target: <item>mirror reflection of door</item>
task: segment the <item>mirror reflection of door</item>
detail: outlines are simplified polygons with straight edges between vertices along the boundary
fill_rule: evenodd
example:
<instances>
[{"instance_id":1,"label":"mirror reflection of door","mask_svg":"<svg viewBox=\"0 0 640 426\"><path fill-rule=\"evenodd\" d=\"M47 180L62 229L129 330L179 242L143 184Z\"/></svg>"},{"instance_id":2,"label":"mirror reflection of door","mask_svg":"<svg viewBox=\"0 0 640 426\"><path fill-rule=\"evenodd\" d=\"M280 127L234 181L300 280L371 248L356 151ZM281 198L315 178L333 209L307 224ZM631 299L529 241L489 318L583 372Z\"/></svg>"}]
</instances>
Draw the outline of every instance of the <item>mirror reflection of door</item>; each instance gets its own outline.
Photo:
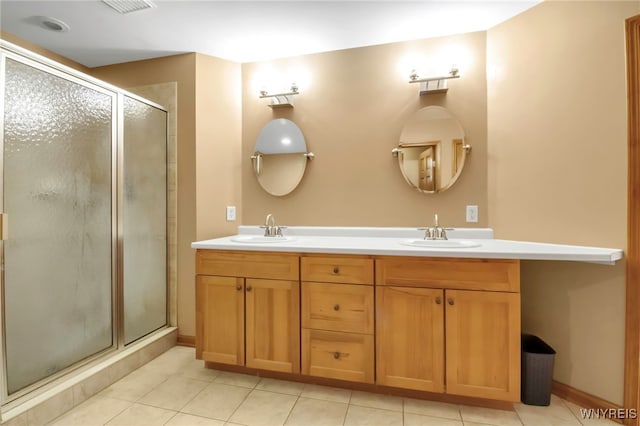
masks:
<instances>
[{"instance_id":1,"label":"mirror reflection of door","mask_svg":"<svg viewBox=\"0 0 640 426\"><path fill-rule=\"evenodd\" d=\"M419 188L425 190L432 191L436 188L435 177L435 170L436 166L434 152L434 147L429 147L422 152L419 157Z\"/></svg>"},{"instance_id":2,"label":"mirror reflection of door","mask_svg":"<svg viewBox=\"0 0 640 426\"><path fill-rule=\"evenodd\" d=\"M453 162L452 166L451 177L454 177L462 166L463 162L463 156L464 152L463 143L462 139L452 139L453 150L452 148L453 156Z\"/></svg>"},{"instance_id":3,"label":"mirror reflection of door","mask_svg":"<svg viewBox=\"0 0 640 426\"><path fill-rule=\"evenodd\" d=\"M435 193L443 191L452 186L461 174L470 146L466 144L464 131L454 115L445 108L437 106L427 106L415 112L405 124L400 135L398 149L393 151L397 154L399 168L406 182L412 187L423 193ZM431 152L431 175L429 179L428 160L421 160L424 151L426 157L430 157L426 152ZM432 152L427 150L433 148Z\"/></svg>"}]
</instances>

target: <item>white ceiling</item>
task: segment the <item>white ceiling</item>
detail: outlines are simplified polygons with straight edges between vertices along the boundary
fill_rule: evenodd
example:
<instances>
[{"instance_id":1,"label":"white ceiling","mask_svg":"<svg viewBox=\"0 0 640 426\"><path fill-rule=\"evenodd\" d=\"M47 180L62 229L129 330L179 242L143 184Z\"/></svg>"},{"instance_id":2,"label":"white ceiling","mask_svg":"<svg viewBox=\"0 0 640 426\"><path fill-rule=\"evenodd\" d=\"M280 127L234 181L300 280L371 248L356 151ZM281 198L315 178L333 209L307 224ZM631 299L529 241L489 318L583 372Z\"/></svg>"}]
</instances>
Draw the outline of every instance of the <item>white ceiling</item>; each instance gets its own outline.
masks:
<instances>
[{"instance_id":1,"label":"white ceiling","mask_svg":"<svg viewBox=\"0 0 640 426\"><path fill-rule=\"evenodd\" d=\"M242 63L371 45L485 30L535 5L540 1L513 0L493 1L470 0L464 1L299 1L230 1L154 0L157 7L122 15L98 0L37 1L25 0L0 0L0 23L2 29L89 67L93 67L194 51ZM71 27L68 32L57 33L43 28L38 22L37 16L52 17L63 21Z\"/></svg>"}]
</instances>

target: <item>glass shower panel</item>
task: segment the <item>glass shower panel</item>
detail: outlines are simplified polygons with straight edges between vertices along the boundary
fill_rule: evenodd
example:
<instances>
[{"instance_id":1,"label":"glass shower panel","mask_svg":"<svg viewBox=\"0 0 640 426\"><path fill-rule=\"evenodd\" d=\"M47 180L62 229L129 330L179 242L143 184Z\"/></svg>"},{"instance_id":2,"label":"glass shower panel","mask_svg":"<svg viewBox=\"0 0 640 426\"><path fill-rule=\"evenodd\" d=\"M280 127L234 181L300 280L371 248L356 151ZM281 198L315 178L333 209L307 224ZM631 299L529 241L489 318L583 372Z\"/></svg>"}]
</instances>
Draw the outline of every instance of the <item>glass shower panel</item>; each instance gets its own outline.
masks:
<instances>
[{"instance_id":1,"label":"glass shower panel","mask_svg":"<svg viewBox=\"0 0 640 426\"><path fill-rule=\"evenodd\" d=\"M4 210L9 219L8 237L4 242L4 316L7 386L9 395L114 345L112 321L112 127L114 95L8 58L6 62L4 105L4 143L3 156Z\"/></svg>"},{"instance_id":2,"label":"glass shower panel","mask_svg":"<svg viewBox=\"0 0 640 426\"><path fill-rule=\"evenodd\" d=\"M141 101L124 96L124 152L123 169L124 178L123 201L123 239L124 333L125 345L165 325L167 321L167 203L167 170L167 113Z\"/></svg>"}]
</instances>

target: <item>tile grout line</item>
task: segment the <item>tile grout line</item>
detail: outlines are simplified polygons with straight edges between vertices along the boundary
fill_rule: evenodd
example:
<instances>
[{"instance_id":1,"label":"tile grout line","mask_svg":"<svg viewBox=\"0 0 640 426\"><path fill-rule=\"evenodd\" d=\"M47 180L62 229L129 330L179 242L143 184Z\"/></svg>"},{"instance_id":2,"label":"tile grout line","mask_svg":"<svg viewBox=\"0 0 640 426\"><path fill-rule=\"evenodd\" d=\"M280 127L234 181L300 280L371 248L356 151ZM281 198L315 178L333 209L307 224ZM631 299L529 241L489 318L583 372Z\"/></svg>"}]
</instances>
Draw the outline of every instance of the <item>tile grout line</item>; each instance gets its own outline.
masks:
<instances>
[{"instance_id":1,"label":"tile grout line","mask_svg":"<svg viewBox=\"0 0 640 426\"><path fill-rule=\"evenodd\" d=\"M233 417L233 416L244 403L251 394L255 389L260 380L253 386L255 387L247 389L252 389L245 395L245 396L242 401L238 405L231 414L225 421L225 423L229 423L231 418ZM235 386L237 387L241 387L243 386ZM248 387L244 387L246 390L247 388ZM223 384L225 383L220 383Z\"/></svg>"},{"instance_id":2,"label":"tile grout line","mask_svg":"<svg viewBox=\"0 0 640 426\"><path fill-rule=\"evenodd\" d=\"M585 425L584 420L586 419L580 419L567 403L568 402L563 399L560 399L562 403L571 413L576 419L580 425L584 426Z\"/></svg>"},{"instance_id":3,"label":"tile grout line","mask_svg":"<svg viewBox=\"0 0 640 426\"><path fill-rule=\"evenodd\" d=\"M517 410L515 409L515 405L516 404L512 405L513 410L515 413L521 425L524 425L524 421Z\"/></svg>"},{"instance_id":4,"label":"tile grout line","mask_svg":"<svg viewBox=\"0 0 640 426\"><path fill-rule=\"evenodd\" d=\"M292 413L300 398L300 397L299 393L296 397L296 400L289 411L289 412L283 423L285 426L290 417Z\"/></svg>"},{"instance_id":5,"label":"tile grout line","mask_svg":"<svg viewBox=\"0 0 640 426\"><path fill-rule=\"evenodd\" d=\"M175 412L174 415L165 422L164 421L163 426L166 425L179 414L181 413L179 412Z\"/></svg>"},{"instance_id":6,"label":"tile grout line","mask_svg":"<svg viewBox=\"0 0 640 426\"><path fill-rule=\"evenodd\" d=\"M106 425L107 424L120 415L133 406L134 403L130 403L130 405L119 412L113 416L102 425ZM126 401L129 402L131 401Z\"/></svg>"}]
</instances>

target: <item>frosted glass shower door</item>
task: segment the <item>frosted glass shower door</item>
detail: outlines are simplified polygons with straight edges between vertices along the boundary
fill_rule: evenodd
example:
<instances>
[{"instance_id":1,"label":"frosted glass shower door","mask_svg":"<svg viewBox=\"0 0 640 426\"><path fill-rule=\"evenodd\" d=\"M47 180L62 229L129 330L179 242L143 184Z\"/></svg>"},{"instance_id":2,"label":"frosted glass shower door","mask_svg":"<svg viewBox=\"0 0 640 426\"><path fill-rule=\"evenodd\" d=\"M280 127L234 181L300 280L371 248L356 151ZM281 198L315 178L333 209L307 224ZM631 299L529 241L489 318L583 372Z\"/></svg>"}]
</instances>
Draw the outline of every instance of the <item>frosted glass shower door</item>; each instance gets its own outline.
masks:
<instances>
[{"instance_id":1,"label":"frosted glass shower door","mask_svg":"<svg viewBox=\"0 0 640 426\"><path fill-rule=\"evenodd\" d=\"M11 395L84 359L114 346L113 317L112 251L114 232L112 225L112 147L115 94L57 72L6 57L5 61L2 202L9 221L8 238L3 242L4 270L3 314L4 312L7 394Z\"/></svg>"},{"instance_id":2,"label":"frosted glass shower door","mask_svg":"<svg viewBox=\"0 0 640 426\"><path fill-rule=\"evenodd\" d=\"M124 177L123 210L123 264L124 324L124 343L128 344L167 324L167 183L167 112L130 97L124 95L124 122L123 173Z\"/></svg>"}]
</instances>

